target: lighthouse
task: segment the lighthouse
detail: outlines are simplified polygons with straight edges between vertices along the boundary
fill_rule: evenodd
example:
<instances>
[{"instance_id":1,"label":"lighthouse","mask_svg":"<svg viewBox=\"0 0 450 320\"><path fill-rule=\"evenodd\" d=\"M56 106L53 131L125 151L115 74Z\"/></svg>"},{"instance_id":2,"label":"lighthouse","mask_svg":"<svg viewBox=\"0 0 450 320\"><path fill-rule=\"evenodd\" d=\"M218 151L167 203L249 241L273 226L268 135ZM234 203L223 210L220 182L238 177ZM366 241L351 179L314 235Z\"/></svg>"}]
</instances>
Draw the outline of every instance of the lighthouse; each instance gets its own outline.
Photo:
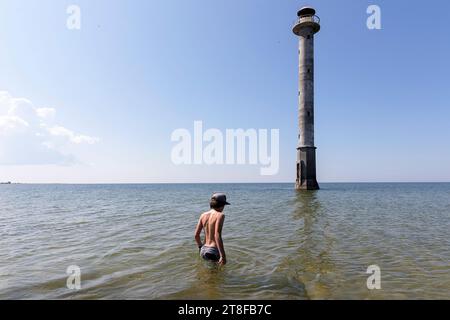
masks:
<instances>
[{"instance_id":1,"label":"lighthouse","mask_svg":"<svg viewBox=\"0 0 450 320\"><path fill-rule=\"evenodd\" d=\"M296 190L319 190L319 185L316 178L316 148L314 140L314 35L320 31L320 20L316 13L315 9L308 7L304 7L297 12L298 17L293 28L293 32L299 39L299 107L299 131L297 151L296 186Z\"/></svg>"}]
</instances>

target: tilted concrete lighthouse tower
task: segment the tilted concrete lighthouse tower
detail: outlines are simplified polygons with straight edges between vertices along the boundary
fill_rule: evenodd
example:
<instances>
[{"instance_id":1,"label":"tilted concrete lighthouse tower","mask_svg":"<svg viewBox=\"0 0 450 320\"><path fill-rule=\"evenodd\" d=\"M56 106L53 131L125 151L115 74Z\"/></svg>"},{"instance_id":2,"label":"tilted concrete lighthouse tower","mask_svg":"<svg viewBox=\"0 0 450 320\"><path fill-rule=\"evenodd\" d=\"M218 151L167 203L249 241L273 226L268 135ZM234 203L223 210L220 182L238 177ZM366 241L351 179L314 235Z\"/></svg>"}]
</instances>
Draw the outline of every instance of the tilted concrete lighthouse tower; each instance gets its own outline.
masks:
<instances>
[{"instance_id":1,"label":"tilted concrete lighthouse tower","mask_svg":"<svg viewBox=\"0 0 450 320\"><path fill-rule=\"evenodd\" d=\"M296 190L318 190L319 188L316 177L316 149L314 141L314 36L320 29L320 19L315 15L316 11L310 7L303 7L298 13L298 19L293 27L293 31L299 38L299 140L297 150L297 167Z\"/></svg>"}]
</instances>

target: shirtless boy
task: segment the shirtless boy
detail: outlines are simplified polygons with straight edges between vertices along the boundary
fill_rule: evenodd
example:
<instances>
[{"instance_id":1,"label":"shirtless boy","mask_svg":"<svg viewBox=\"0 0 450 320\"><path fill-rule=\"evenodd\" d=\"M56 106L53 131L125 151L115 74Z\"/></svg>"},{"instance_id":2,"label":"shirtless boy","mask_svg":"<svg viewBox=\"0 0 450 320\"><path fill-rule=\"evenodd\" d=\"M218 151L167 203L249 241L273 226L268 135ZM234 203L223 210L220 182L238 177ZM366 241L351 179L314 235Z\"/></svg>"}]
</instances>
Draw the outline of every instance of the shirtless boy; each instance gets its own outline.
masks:
<instances>
[{"instance_id":1,"label":"shirtless boy","mask_svg":"<svg viewBox=\"0 0 450 320\"><path fill-rule=\"evenodd\" d=\"M225 194L217 193L211 197L210 206L211 210L202 214L197 225L195 233L195 239L199 248L201 257L206 260L210 261L217 262L221 265L226 265L226 256L222 239L222 232L225 216L223 212L226 205L230 205L227 201ZM205 232L205 243L203 244L200 236L203 228Z\"/></svg>"}]
</instances>

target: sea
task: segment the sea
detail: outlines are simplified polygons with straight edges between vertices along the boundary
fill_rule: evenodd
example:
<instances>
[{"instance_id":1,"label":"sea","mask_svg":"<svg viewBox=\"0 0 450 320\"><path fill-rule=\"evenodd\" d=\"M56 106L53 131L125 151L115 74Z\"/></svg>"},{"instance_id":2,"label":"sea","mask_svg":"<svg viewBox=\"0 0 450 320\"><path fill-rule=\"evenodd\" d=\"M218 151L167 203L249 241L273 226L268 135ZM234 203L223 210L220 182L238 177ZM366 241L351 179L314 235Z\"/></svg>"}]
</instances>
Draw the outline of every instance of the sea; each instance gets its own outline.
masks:
<instances>
[{"instance_id":1,"label":"sea","mask_svg":"<svg viewBox=\"0 0 450 320\"><path fill-rule=\"evenodd\" d=\"M224 184L44 185L22 184L0 185L0 299L264 299L287 300L328 299L450 299L450 183L323 183L319 191L295 192L293 184ZM228 262L224 267L200 259L194 237L194 230L201 213L209 210L209 198L213 192L225 192L231 205L226 207L223 239Z\"/></svg>"}]
</instances>

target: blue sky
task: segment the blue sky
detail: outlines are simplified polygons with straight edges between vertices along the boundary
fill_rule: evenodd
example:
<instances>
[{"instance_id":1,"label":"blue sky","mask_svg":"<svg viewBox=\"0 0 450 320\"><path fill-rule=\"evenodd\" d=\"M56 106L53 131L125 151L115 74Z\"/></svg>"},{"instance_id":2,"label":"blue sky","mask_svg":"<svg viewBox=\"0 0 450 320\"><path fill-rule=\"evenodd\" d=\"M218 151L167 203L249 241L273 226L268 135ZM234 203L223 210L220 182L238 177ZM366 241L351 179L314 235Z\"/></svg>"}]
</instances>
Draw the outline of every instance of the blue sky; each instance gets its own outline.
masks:
<instances>
[{"instance_id":1,"label":"blue sky","mask_svg":"<svg viewBox=\"0 0 450 320\"><path fill-rule=\"evenodd\" d=\"M58 0L5 0L0 3L0 89L4 112L14 104L17 113L0 132L0 179L24 182L92 183L213 182L292 182L295 178L296 141L297 135L298 43L291 30L297 9L305 3L301 1L218 1ZM450 80L449 2L443 1L399 1L340 1L310 0L321 19L322 29L316 38L316 137L319 182L378 181L450 181ZM178 128L192 129L195 120L201 120L206 128L230 129L245 128L280 129L280 170L276 176L260 176L259 166L222 166L218 165L176 166L171 161L171 133ZM366 8L371 4L379 5L382 11L382 30L368 30ZM81 31L66 29L67 7L72 4L81 7ZM28 125L21 128L19 120L26 120Z\"/></svg>"}]
</instances>

